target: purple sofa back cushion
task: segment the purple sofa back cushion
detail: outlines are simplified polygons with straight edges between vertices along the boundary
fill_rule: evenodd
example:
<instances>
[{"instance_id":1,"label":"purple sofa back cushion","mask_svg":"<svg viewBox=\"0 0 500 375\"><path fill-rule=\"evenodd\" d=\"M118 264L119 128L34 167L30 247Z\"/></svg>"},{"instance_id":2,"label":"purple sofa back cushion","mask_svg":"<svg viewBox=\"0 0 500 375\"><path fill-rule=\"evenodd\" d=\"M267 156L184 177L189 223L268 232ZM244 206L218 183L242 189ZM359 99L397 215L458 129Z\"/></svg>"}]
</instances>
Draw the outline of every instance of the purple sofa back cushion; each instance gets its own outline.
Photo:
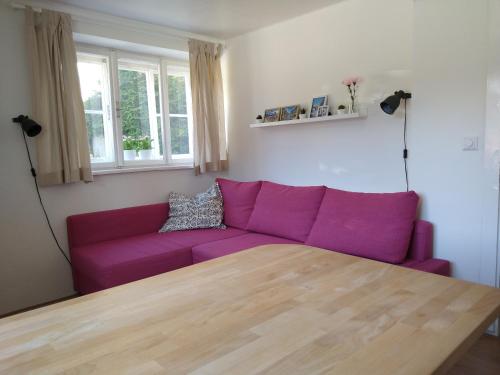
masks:
<instances>
[{"instance_id":1,"label":"purple sofa back cushion","mask_svg":"<svg viewBox=\"0 0 500 375\"><path fill-rule=\"evenodd\" d=\"M246 229L248 222L253 210L257 196L261 188L261 181L251 182L241 182L220 178L215 179L219 185L222 194L224 206L224 224L233 227L240 229Z\"/></svg>"},{"instance_id":2,"label":"purple sofa back cushion","mask_svg":"<svg viewBox=\"0 0 500 375\"><path fill-rule=\"evenodd\" d=\"M129 237L151 233L158 231L168 217L169 211L169 207L168 203L156 204L132 207L73 215L67 218L68 243L71 248L112 240L125 237Z\"/></svg>"},{"instance_id":3,"label":"purple sofa back cushion","mask_svg":"<svg viewBox=\"0 0 500 375\"><path fill-rule=\"evenodd\" d=\"M414 224L419 197L415 192L391 193L380 194L374 193L359 193L349 192L333 189L327 189L315 223L305 244L395 264L401 263L405 258L408 250Z\"/></svg>"},{"instance_id":4,"label":"purple sofa back cushion","mask_svg":"<svg viewBox=\"0 0 500 375\"><path fill-rule=\"evenodd\" d=\"M290 239L302 242L306 240L317 214L326 188L321 186L296 187L268 182L262 182L262 186L256 200L255 206L246 229L255 232L273 235Z\"/></svg>"}]
</instances>

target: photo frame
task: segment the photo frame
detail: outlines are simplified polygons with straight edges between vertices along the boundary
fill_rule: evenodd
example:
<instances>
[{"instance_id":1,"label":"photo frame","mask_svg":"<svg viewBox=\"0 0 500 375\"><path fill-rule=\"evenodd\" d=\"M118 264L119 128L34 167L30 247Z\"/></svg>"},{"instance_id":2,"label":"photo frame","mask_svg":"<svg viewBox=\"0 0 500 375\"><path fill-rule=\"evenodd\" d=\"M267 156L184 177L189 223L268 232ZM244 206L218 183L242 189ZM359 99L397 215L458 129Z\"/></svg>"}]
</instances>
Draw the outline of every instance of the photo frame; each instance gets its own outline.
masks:
<instances>
[{"instance_id":1,"label":"photo frame","mask_svg":"<svg viewBox=\"0 0 500 375\"><path fill-rule=\"evenodd\" d=\"M276 108L266 109L264 115L264 122L276 122L280 120L281 110L280 106Z\"/></svg>"},{"instance_id":2,"label":"photo frame","mask_svg":"<svg viewBox=\"0 0 500 375\"><path fill-rule=\"evenodd\" d=\"M319 111L319 107L320 107L328 105L328 98L327 94L322 96L314 97L312 101L310 113L309 117L313 118L314 117L318 117Z\"/></svg>"},{"instance_id":3,"label":"photo frame","mask_svg":"<svg viewBox=\"0 0 500 375\"><path fill-rule=\"evenodd\" d=\"M329 111L329 107L328 105L324 105L319 107L318 108L318 113L317 117L323 117L328 116Z\"/></svg>"},{"instance_id":4,"label":"photo frame","mask_svg":"<svg viewBox=\"0 0 500 375\"><path fill-rule=\"evenodd\" d=\"M309 117L312 118L318 117L319 110L319 106L314 106L313 108L312 106Z\"/></svg>"},{"instance_id":5,"label":"photo frame","mask_svg":"<svg viewBox=\"0 0 500 375\"><path fill-rule=\"evenodd\" d=\"M299 118L300 106L301 105L289 105L291 106L286 106L281 108L281 110L280 121L284 121L293 120Z\"/></svg>"}]
</instances>

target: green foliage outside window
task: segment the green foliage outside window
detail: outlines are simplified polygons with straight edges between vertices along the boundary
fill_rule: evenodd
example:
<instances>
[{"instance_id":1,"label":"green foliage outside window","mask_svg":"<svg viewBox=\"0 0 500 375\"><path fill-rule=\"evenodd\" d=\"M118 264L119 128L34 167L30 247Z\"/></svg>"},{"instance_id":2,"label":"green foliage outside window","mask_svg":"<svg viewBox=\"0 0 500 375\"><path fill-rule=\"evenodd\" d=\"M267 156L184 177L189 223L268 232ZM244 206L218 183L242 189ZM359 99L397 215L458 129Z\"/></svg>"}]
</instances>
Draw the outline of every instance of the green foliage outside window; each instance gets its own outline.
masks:
<instances>
[{"instance_id":1,"label":"green foliage outside window","mask_svg":"<svg viewBox=\"0 0 500 375\"><path fill-rule=\"evenodd\" d=\"M150 134L148 102L146 78L146 74L131 70L119 69L120 97L120 110L123 138L123 150L146 150L152 148L152 140ZM176 76L168 75L169 114L187 115L186 92L186 84L184 76ZM170 121L171 149L173 154L189 154L189 138L187 117L179 117L171 116ZM93 137L104 137L104 130L102 114L86 114L86 118L89 143L91 154L95 155L93 148ZM84 102L84 109L89 110L102 110L102 99L100 91L95 93ZM160 103L158 75L155 75L154 85L155 89L155 104L157 113L160 113ZM157 123L160 140L162 136L161 121L158 116ZM163 150L162 142L159 142L161 154Z\"/></svg>"},{"instance_id":2,"label":"green foliage outside window","mask_svg":"<svg viewBox=\"0 0 500 375\"><path fill-rule=\"evenodd\" d=\"M186 84L184 76L176 76L168 75L168 82L169 104L169 110L170 114L177 114L187 115L186 92ZM189 138L187 117L176 117L170 116L170 126L171 146L172 154L176 155L189 153Z\"/></svg>"},{"instance_id":3,"label":"green foliage outside window","mask_svg":"<svg viewBox=\"0 0 500 375\"><path fill-rule=\"evenodd\" d=\"M146 78L146 74L144 73L131 70L125 70L119 69L120 101L122 129L123 135L131 137L139 137L147 135L150 136L148 102Z\"/></svg>"},{"instance_id":4,"label":"green foliage outside window","mask_svg":"<svg viewBox=\"0 0 500 375\"><path fill-rule=\"evenodd\" d=\"M184 76L176 76L168 75L168 82L169 114L187 114L186 98L185 81Z\"/></svg>"}]
</instances>

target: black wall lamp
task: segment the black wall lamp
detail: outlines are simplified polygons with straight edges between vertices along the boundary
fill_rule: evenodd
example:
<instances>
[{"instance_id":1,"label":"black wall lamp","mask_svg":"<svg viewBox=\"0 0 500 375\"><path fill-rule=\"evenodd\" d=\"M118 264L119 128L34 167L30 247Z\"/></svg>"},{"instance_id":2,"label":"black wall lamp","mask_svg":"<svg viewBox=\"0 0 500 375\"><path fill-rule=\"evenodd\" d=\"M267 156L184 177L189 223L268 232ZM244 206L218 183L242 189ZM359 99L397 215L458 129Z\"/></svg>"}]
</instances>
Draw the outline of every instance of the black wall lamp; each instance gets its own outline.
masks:
<instances>
[{"instance_id":1,"label":"black wall lamp","mask_svg":"<svg viewBox=\"0 0 500 375\"><path fill-rule=\"evenodd\" d=\"M380 106L383 111L388 114L391 115L396 111L400 104L401 100L405 100L406 104L406 100L411 98L412 94L411 93L407 93L401 90L399 90L392 95L387 98L382 102L381 102Z\"/></svg>"},{"instance_id":2,"label":"black wall lamp","mask_svg":"<svg viewBox=\"0 0 500 375\"><path fill-rule=\"evenodd\" d=\"M406 190L409 191L408 171L407 160L408 156L407 143L407 111L406 104L408 99L412 98L412 94L402 90L398 90L392 95L388 97L383 101L380 104L381 109L387 114L392 115L398 108L402 100L404 101L404 124L403 139L404 147L403 154L405 174L406 186Z\"/></svg>"},{"instance_id":3,"label":"black wall lamp","mask_svg":"<svg viewBox=\"0 0 500 375\"><path fill-rule=\"evenodd\" d=\"M11 120L15 123L20 124L21 130L23 137L25 145L30 166L30 170L33 177L36 190L39 201L47 222L49 228L53 238L59 250L71 267L71 261L63 250L56 237L49 218L45 208L43 202L39 189L36 171L33 165L28 145L26 138L26 134L29 137L36 137L42 130L42 126L35 121L31 119L25 115L19 115Z\"/></svg>"},{"instance_id":4,"label":"black wall lamp","mask_svg":"<svg viewBox=\"0 0 500 375\"><path fill-rule=\"evenodd\" d=\"M27 116L23 115L20 115L16 117L11 120L15 123L19 123L22 129L26 134L29 137L34 137L40 133L42 129L42 128L38 123L31 119Z\"/></svg>"}]
</instances>

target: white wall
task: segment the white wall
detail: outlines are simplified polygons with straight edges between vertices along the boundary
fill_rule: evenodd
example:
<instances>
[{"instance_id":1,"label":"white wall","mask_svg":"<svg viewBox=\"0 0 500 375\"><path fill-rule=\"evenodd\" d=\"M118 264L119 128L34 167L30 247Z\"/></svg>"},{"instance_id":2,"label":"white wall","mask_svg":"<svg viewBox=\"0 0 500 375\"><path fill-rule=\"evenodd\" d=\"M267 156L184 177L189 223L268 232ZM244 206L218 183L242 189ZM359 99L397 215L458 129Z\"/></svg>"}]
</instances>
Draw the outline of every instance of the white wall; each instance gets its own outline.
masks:
<instances>
[{"instance_id":1,"label":"white wall","mask_svg":"<svg viewBox=\"0 0 500 375\"><path fill-rule=\"evenodd\" d=\"M20 131L17 125L11 124L11 118L21 113L30 114L29 88L24 41L24 18L22 11L14 10L2 3L0 9L0 122L0 314L69 295L74 293L69 268L53 243L37 200ZM58 237L67 249L65 219L68 215L85 212L166 201L169 192L174 190L195 193L209 186L214 176L195 177L192 170L138 173L115 175L97 176L94 183L88 184L81 183L40 189Z\"/></svg>"},{"instance_id":2,"label":"white wall","mask_svg":"<svg viewBox=\"0 0 500 375\"><path fill-rule=\"evenodd\" d=\"M488 1L448 0L349 0L323 10L230 40L226 60L229 101L229 144L231 159L231 177L248 179L261 178L292 184L321 184L356 191L404 191L402 155L402 123L401 112L396 116L386 116L377 105L382 97L396 89L411 89L415 95L409 105L409 150L410 186L422 196L422 216L435 224L435 255L452 261L455 277L492 283L481 278L481 250L485 259L491 259L496 250L494 246L481 246L483 211L482 181L485 173L482 164L488 46ZM298 103L309 104L314 95L329 93L335 104L345 100L346 94L339 81L349 74L359 74L365 78L361 99L369 103L368 119L280 128L249 129L248 124L266 108ZM477 152L462 152L463 136L479 136L481 149ZM496 219L483 222L491 233L496 232ZM486 204L496 206L498 200L491 194ZM483 273L494 268L494 262L483 266Z\"/></svg>"},{"instance_id":3,"label":"white wall","mask_svg":"<svg viewBox=\"0 0 500 375\"><path fill-rule=\"evenodd\" d=\"M438 256L453 261L455 274L459 277L476 281L481 281L481 229L483 214L483 181L485 174L483 163L487 75L489 43L488 12L488 1L449 0L415 1L415 30L414 97L411 118L410 146L413 151L410 165L414 187L423 194L423 215L437 224L435 245ZM462 151L463 136L479 136L481 147L479 152ZM494 196L492 205L497 206L497 201ZM490 264L490 268L494 269L494 264Z\"/></svg>"},{"instance_id":4,"label":"white wall","mask_svg":"<svg viewBox=\"0 0 500 375\"><path fill-rule=\"evenodd\" d=\"M294 184L324 184L353 190L396 191L404 188L401 139L402 139L401 115L392 117L385 115L377 107L379 101L397 88L411 89L412 38L413 4L411 0L389 0L377 1L349 0L310 14L230 40L226 56L229 132L229 148L231 160L231 175L238 178L262 178ZM281 128L249 129L247 125L267 108L292 104L310 105L313 96L328 93L334 106L347 102L347 91L340 83L343 78L353 74L361 74L365 80L361 87L361 100L370 102L368 119L303 126ZM390 11L379 12L379 6L390 5Z\"/></svg>"}]
</instances>

